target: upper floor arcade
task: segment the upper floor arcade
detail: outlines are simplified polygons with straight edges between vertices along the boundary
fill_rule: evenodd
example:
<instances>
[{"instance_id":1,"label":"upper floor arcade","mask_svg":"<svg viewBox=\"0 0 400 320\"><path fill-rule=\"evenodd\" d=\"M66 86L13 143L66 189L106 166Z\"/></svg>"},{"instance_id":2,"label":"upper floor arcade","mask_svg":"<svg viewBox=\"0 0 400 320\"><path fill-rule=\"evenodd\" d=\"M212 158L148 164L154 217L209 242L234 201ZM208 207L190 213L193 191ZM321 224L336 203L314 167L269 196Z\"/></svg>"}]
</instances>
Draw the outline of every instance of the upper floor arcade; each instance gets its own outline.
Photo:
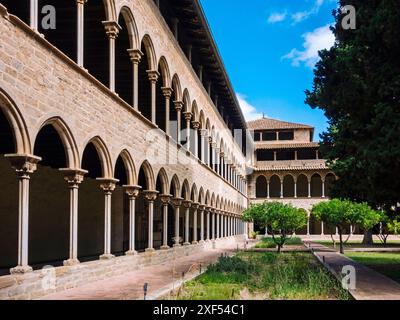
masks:
<instances>
[{"instance_id":1,"label":"upper floor arcade","mask_svg":"<svg viewBox=\"0 0 400 320\"><path fill-rule=\"evenodd\" d=\"M167 2L163 0L160 9L152 0L138 1L124 1L112 0L96 1L36 0L14 1L0 0L1 15L17 28L29 33L33 41L48 48L73 69L82 74L104 93L130 107L139 117L164 134L169 141L175 141L179 149L183 149L192 157L196 158L241 192L246 191L245 166L245 153L247 138L246 126L229 81L207 25L202 23L203 32L209 35L208 40L214 44L214 57L217 61L217 71L211 76L204 72L204 77L197 73L179 40L169 27L165 14L161 15ZM55 28L45 24L43 19L53 12L49 6L55 9ZM205 23L205 18L197 1L195 1L197 13ZM205 78L211 85L211 91L204 88ZM185 24L180 24L180 35L185 33ZM218 77L225 78L224 86L216 81ZM179 5L193 7L192 0ZM177 1L170 6L177 12ZM238 134L233 135L234 129Z\"/></svg>"}]
</instances>

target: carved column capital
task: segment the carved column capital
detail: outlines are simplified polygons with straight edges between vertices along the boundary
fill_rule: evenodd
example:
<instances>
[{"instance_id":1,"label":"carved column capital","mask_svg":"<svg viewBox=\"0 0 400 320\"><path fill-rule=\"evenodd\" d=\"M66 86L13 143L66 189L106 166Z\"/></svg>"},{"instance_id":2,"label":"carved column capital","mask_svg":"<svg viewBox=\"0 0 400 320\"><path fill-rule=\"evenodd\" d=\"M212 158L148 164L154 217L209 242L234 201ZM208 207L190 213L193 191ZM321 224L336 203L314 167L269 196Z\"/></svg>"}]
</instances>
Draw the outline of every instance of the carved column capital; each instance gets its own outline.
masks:
<instances>
[{"instance_id":1,"label":"carved column capital","mask_svg":"<svg viewBox=\"0 0 400 320\"><path fill-rule=\"evenodd\" d=\"M127 185L123 186L124 189L126 194L127 194L130 199L135 199L137 198L142 187L141 186L131 185Z\"/></svg>"},{"instance_id":2,"label":"carved column capital","mask_svg":"<svg viewBox=\"0 0 400 320\"><path fill-rule=\"evenodd\" d=\"M160 74L158 71L154 70L148 70L146 71L148 76L149 81L154 83L157 82L158 78L159 78Z\"/></svg>"},{"instance_id":3,"label":"carved column capital","mask_svg":"<svg viewBox=\"0 0 400 320\"><path fill-rule=\"evenodd\" d=\"M118 35L121 28L117 22L115 21L103 21L102 23L105 29L107 35L109 39L116 39Z\"/></svg>"},{"instance_id":4,"label":"carved column capital","mask_svg":"<svg viewBox=\"0 0 400 320\"><path fill-rule=\"evenodd\" d=\"M71 169L68 168L64 169L60 169L58 170L64 174L64 179L68 184L71 187L76 187L83 182L84 177L88 172L88 171L80 169Z\"/></svg>"},{"instance_id":5,"label":"carved column capital","mask_svg":"<svg viewBox=\"0 0 400 320\"><path fill-rule=\"evenodd\" d=\"M136 49L127 49L129 55L132 62L136 64L139 64L141 61L143 54L140 50Z\"/></svg>"},{"instance_id":6,"label":"carved column capital","mask_svg":"<svg viewBox=\"0 0 400 320\"><path fill-rule=\"evenodd\" d=\"M157 198L157 196L159 192L157 191L145 190L147 191L143 191L144 199L145 197L146 201L150 202L154 202Z\"/></svg>"},{"instance_id":7,"label":"carved column capital","mask_svg":"<svg viewBox=\"0 0 400 320\"><path fill-rule=\"evenodd\" d=\"M163 205L165 206L169 204L171 200L172 196L172 195L163 194L159 196L160 200L162 204Z\"/></svg>"},{"instance_id":8,"label":"carved column capital","mask_svg":"<svg viewBox=\"0 0 400 320\"><path fill-rule=\"evenodd\" d=\"M173 104L174 102L175 110L177 111L181 111L183 109L183 105L184 105L182 101L174 101Z\"/></svg>"},{"instance_id":9,"label":"carved column capital","mask_svg":"<svg viewBox=\"0 0 400 320\"><path fill-rule=\"evenodd\" d=\"M183 199L181 198L172 198L171 200L171 204L175 207L173 208L179 208L183 205L182 204Z\"/></svg>"},{"instance_id":10,"label":"carved column capital","mask_svg":"<svg viewBox=\"0 0 400 320\"><path fill-rule=\"evenodd\" d=\"M205 205L199 204L198 210L201 211L205 211L206 207Z\"/></svg>"},{"instance_id":11,"label":"carved column capital","mask_svg":"<svg viewBox=\"0 0 400 320\"><path fill-rule=\"evenodd\" d=\"M11 164L12 168L15 169L16 172L18 176L24 176L28 177L30 174L34 173L37 169L37 164L43 159L41 158L33 155L27 154L7 154L6 153L5 158L7 158Z\"/></svg>"},{"instance_id":12,"label":"carved column capital","mask_svg":"<svg viewBox=\"0 0 400 320\"><path fill-rule=\"evenodd\" d=\"M81 4L82 5L86 3L88 1L86 0L76 0L77 4Z\"/></svg>"},{"instance_id":13,"label":"carved column capital","mask_svg":"<svg viewBox=\"0 0 400 320\"><path fill-rule=\"evenodd\" d=\"M192 206L191 207L195 210L199 209L200 205L199 203L192 203Z\"/></svg>"},{"instance_id":14,"label":"carved column capital","mask_svg":"<svg viewBox=\"0 0 400 320\"><path fill-rule=\"evenodd\" d=\"M183 113L186 121L190 121L192 117L192 113L189 111L187 111Z\"/></svg>"},{"instance_id":15,"label":"carved column capital","mask_svg":"<svg viewBox=\"0 0 400 320\"><path fill-rule=\"evenodd\" d=\"M162 87L161 89L163 93L164 97L170 99L172 95L173 91L173 89L169 87Z\"/></svg>"},{"instance_id":16,"label":"carved column capital","mask_svg":"<svg viewBox=\"0 0 400 320\"><path fill-rule=\"evenodd\" d=\"M183 206L187 209L191 208L193 202L189 200L184 200L183 202Z\"/></svg>"},{"instance_id":17,"label":"carved column capital","mask_svg":"<svg viewBox=\"0 0 400 320\"><path fill-rule=\"evenodd\" d=\"M119 181L120 180L109 178L97 178L96 180L100 182L100 188L106 193L112 193L115 189L116 185Z\"/></svg>"},{"instance_id":18,"label":"carved column capital","mask_svg":"<svg viewBox=\"0 0 400 320\"><path fill-rule=\"evenodd\" d=\"M195 130L199 130L200 126L200 122L198 121L193 121L192 123L193 127Z\"/></svg>"}]
</instances>

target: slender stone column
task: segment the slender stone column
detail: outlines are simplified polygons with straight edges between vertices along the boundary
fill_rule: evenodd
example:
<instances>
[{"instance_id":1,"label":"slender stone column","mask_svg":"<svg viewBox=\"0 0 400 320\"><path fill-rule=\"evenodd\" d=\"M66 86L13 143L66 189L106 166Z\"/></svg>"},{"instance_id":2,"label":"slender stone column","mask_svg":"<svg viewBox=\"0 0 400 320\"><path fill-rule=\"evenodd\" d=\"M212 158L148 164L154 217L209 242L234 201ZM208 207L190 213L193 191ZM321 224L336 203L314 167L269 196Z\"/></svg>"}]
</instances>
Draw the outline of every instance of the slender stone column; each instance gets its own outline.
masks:
<instances>
[{"instance_id":1,"label":"slender stone column","mask_svg":"<svg viewBox=\"0 0 400 320\"><path fill-rule=\"evenodd\" d=\"M109 87L111 91L115 92L115 42L118 35L119 31L121 28L116 21L104 21L103 24L105 28L109 41Z\"/></svg>"},{"instance_id":2,"label":"slender stone column","mask_svg":"<svg viewBox=\"0 0 400 320\"><path fill-rule=\"evenodd\" d=\"M281 185L280 198L283 199L284 197L284 182L282 178L281 179L280 181Z\"/></svg>"},{"instance_id":3,"label":"slender stone column","mask_svg":"<svg viewBox=\"0 0 400 320\"><path fill-rule=\"evenodd\" d=\"M211 238L214 242L215 238L215 224L216 220L215 215L215 210L213 209L211 209L212 220L211 225Z\"/></svg>"},{"instance_id":4,"label":"slender stone column","mask_svg":"<svg viewBox=\"0 0 400 320\"><path fill-rule=\"evenodd\" d=\"M190 127L192 117L192 113L189 111L187 112L183 112L186 123L186 147L188 151L190 151L191 139L191 125Z\"/></svg>"},{"instance_id":5,"label":"slender stone column","mask_svg":"<svg viewBox=\"0 0 400 320\"><path fill-rule=\"evenodd\" d=\"M151 120L153 124L156 124L156 85L160 74L155 70L148 70L147 72L151 87Z\"/></svg>"},{"instance_id":6,"label":"slender stone column","mask_svg":"<svg viewBox=\"0 0 400 320\"><path fill-rule=\"evenodd\" d=\"M220 238L220 212L216 210L215 212L216 226L216 240L219 240Z\"/></svg>"},{"instance_id":7,"label":"slender stone column","mask_svg":"<svg viewBox=\"0 0 400 320\"><path fill-rule=\"evenodd\" d=\"M295 179L294 182L294 198L297 198L297 179Z\"/></svg>"},{"instance_id":8,"label":"slender stone column","mask_svg":"<svg viewBox=\"0 0 400 320\"><path fill-rule=\"evenodd\" d=\"M85 174L88 172L84 170L74 169L60 169L61 172L63 172L65 180L68 184L70 192L70 229L69 252L69 259L63 262L64 266L72 266L80 263L78 259L78 194L79 186L82 182Z\"/></svg>"},{"instance_id":9,"label":"slender stone column","mask_svg":"<svg viewBox=\"0 0 400 320\"><path fill-rule=\"evenodd\" d=\"M311 198L311 178L308 178L308 198Z\"/></svg>"},{"instance_id":10,"label":"slender stone column","mask_svg":"<svg viewBox=\"0 0 400 320\"><path fill-rule=\"evenodd\" d=\"M308 214L307 223L307 234L309 237L310 233L310 220L311 216L310 218L310 213Z\"/></svg>"},{"instance_id":11,"label":"slender stone column","mask_svg":"<svg viewBox=\"0 0 400 320\"><path fill-rule=\"evenodd\" d=\"M185 209L185 237L184 246L186 246L190 245L189 236L190 230L189 226L190 222L190 210L192 203L192 201L183 201L183 205Z\"/></svg>"},{"instance_id":12,"label":"slender stone column","mask_svg":"<svg viewBox=\"0 0 400 320\"><path fill-rule=\"evenodd\" d=\"M325 235L324 230L324 222L321 222L321 234L322 236Z\"/></svg>"},{"instance_id":13,"label":"slender stone column","mask_svg":"<svg viewBox=\"0 0 400 320\"><path fill-rule=\"evenodd\" d=\"M84 4L88 1L86 0L77 0L77 64L82 67L84 66ZM37 27L33 29L37 29Z\"/></svg>"},{"instance_id":14,"label":"slender stone column","mask_svg":"<svg viewBox=\"0 0 400 320\"><path fill-rule=\"evenodd\" d=\"M192 244L198 244L198 229L197 231L198 225L197 221L198 219L198 213L199 203L194 203L193 202L192 207L194 211L193 216L193 239Z\"/></svg>"},{"instance_id":15,"label":"slender stone column","mask_svg":"<svg viewBox=\"0 0 400 320\"><path fill-rule=\"evenodd\" d=\"M38 0L30 0L30 26L32 29L37 31L38 29ZM78 0L78 4L79 6L79 1L83 1L82 0Z\"/></svg>"},{"instance_id":16,"label":"slender stone column","mask_svg":"<svg viewBox=\"0 0 400 320\"><path fill-rule=\"evenodd\" d=\"M124 254L129 255L133 255L137 254L137 253L135 249L135 230L136 208L136 200L139 194L141 187L139 186L124 186L125 192L128 195L129 203L129 250Z\"/></svg>"},{"instance_id":17,"label":"slender stone column","mask_svg":"<svg viewBox=\"0 0 400 320\"><path fill-rule=\"evenodd\" d=\"M157 198L158 191L143 191L144 196L148 206L148 246L145 251L147 252L151 252L155 251L154 246L154 202Z\"/></svg>"},{"instance_id":18,"label":"slender stone column","mask_svg":"<svg viewBox=\"0 0 400 320\"><path fill-rule=\"evenodd\" d=\"M200 140L201 146L201 159L204 163L208 164L208 160L206 158L206 147L208 139L207 140L207 135L208 131L206 129L202 129L200 130L201 142Z\"/></svg>"},{"instance_id":19,"label":"slender stone column","mask_svg":"<svg viewBox=\"0 0 400 320\"><path fill-rule=\"evenodd\" d=\"M203 205L199 205L198 211L200 214L200 242L198 243L204 243L205 238L204 221L204 214L205 206Z\"/></svg>"},{"instance_id":20,"label":"slender stone column","mask_svg":"<svg viewBox=\"0 0 400 320\"><path fill-rule=\"evenodd\" d=\"M179 225L180 207L181 209L183 199L181 198L173 198L172 200L172 204L174 208L175 212L175 236L174 247L180 246L180 241L179 243L180 238L179 229L180 225Z\"/></svg>"},{"instance_id":21,"label":"slender stone column","mask_svg":"<svg viewBox=\"0 0 400 320\"><path fill-rule=\"evenodd\" d=\"M194 151L193 153L196 158L199 158L199 154L198 149L199 151L199 146L198 135L200 126L200 122L196 121L193 121L192 123L194 131Z\"/></svg>"},{"instance_id":22,"label":"slender stone column","mask_svg":"<svg viewBox=\"0 0 400 320\"><path fill-rule=\"evenodd\" d=\"M212 158L213 160L213 140L211 136L208 136L208 145L207 162L208 166L212 169L213 169Z\"/></svg>"},{"instance_id":23,"label":"slender stone column","mask_svg":"<svg viewBox=\"0 0 400 320\"><path fill-rule=\"evenodd\" d=\"M162 89L161 87L165 100L165 131L167 135L170 135L170 101L172 94L173 90L172 89L167 87L163 87Z\"/></svg>"},{"instance_id":24,"label":"slender stone column","mask_svg":"<svg viewBox=\"0 0 400 320\"><path fill-rule=\"evenodd\" d=\"M11 165L16 172L18 179L19 190L18 219L18 265L14 268L10 269L10 274L21 274L33 271L32 270L28 263L29 233L29 188L30 176L36 171L38 163L42 158L31 155L8 154L4 156L10 161Z\"/></svg>"},{"instance_id":25,"label":"slender stone column","mask_svg":"<svg viewBox=\"0 0 400 320\"><path fill-rule=\"evenodd\" d=\"M210 241L211 240L210 225L210 208L208 207L206 208L207 214L207 241Z\"/></svg>"},{"instance_id":26,"label":"slender stone column","mask_svg":"<svg viewBox=\"0 0 400 320\"><path fill-rule=\"evenodd\" d=\"M168 246L168 208L170 201L172 197L171 195L166 195L162 194L164 195L160 195L161 205L162 203L163 221L163 244L161 248L161 250L167 250L171 247Z\"/></svg>"},{"instance_id":27,"label":"slender stone column","mask_svg":"<svg viewBox=\"0 0 400 320\"><path fill-rule=\"evenodd\" d=\"M322 179L322 198L325 198L325 179Z\"/></svg>"},{"instance_id":28,"label":"slender stone column","mask_svg":"<svg viewBox=\"0 0 400 320\"><path fill-rule=\"evenodd\" d=\"M216 143L213 142L211 145L211 147L212 153L211 151L212 159L212 169L216 172L217 172L217 168L216 153Z\"/></svg>"},{"instance_id":29,"label":"slender stone column","mask_svg":"<svg viewBox=\"0 0 400 320\"><path fill-rule=\"evenodd\" d=\"M143 55L143 54L140 50L134 49L130 49L126 50L128 51L133 67L133 106L135 110L139 110L139 105L138 107L139 101L138 83L139 81L139 64Z\"/></svg>"},{"instance_id":30,"label":"slender stone column","mask_svg":"<svg viewBox=\"0 0 400 320\"><path fill-rule=\"evenodd\" d=\"M105 260L114 258L114 255L111 254L111 205L112 193L115 189L118 180L114 179L101 178L97 179L100 183L100 188L103 190L105 198L104 205L105 215L104 246L104 254L99 259Z\"/></svg>"},{"instance_id":31,"label":"slender stone column","mask_svg":"<svg viewBox=\"0 0 400 320\"><path fill-rule=\"evenodd\" d=\"M217 144L215 144L215 149L214 147L215 155L215 171L219 176L220 174L220 148L217 147Z\"/></svg>"},{"instance_id":32,"label":"slender stone column","mask_svg":"<svg viewBox=\"0 0 400 320\"><path fill-rule=\"evenodd\" d=\"M174 103L175 109L177 113L177 143L180 144L181 144L181 114L183 107L183 102L181 101L175 101Z\"/></svg>"}]
</instances>

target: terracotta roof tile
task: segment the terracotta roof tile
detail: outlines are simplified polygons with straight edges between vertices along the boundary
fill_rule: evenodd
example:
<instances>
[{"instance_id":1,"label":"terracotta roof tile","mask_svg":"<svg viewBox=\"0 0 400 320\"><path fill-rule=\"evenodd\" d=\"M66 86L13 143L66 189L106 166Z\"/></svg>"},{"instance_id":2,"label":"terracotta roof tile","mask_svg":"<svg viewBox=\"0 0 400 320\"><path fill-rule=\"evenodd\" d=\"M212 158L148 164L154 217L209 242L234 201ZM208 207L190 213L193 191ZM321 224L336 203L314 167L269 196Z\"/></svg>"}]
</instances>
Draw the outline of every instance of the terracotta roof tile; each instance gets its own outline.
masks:
<instances>
[{"instance_id":1,"label":"terracotta roof tile","mask_svg":"<svg viewBox=\"0 0 400 320\"><path fill-rule=\"evenodd\" d=\"M254 130L270 130L291 129L315 129L311 126L303 124L293 123L283 121L267 118L262 118L257 120L248 122L248 125L249 129Z\"/></svg>"},{"instance_id":2,"label":"terracotta roof tile","mask_svg":"<svg viewBox=\"0 0 400 320\"><path fill-rule=\"evenodd\" d=\"M255 148L259 150L263 150L282 149L289 149L314 148L318 148L319 144L315 142L305 143L289 143L283 144L285 143L279 144L275 144L263 142L256 142L255 144Z\"/></svg>"}]
</instances>

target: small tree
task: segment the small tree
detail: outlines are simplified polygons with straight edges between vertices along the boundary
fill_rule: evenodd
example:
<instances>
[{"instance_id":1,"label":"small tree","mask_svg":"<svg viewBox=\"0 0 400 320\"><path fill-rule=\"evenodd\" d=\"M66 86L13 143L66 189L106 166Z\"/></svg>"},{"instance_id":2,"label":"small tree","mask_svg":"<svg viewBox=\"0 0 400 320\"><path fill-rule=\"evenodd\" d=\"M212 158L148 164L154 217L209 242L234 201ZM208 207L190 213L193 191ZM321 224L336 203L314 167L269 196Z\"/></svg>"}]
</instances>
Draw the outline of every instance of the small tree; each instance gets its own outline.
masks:
<instances>
[{"instance_id":1,"label":"small tree","mask_svg":"<svg viewBox=\"0 0 400 320\"><path fill-rule=\"evenodd\" d=\"M331 201L319 203L313 207L312 212L317 219L320 220L329 225L337 228L339 236L340 248L340 253L344 255L343 236L346 226L351 225L357 225L364 229L369 230L381 221L381 214L373 209L366 203L354 203L348 200L333 199Z\"/></svg>"},{"instance_id":2,"label":"small tree","mask_svg":"<svg viewBox=\"0 0 400 320\"><path fill-rule=\"evenodd\" d=\"M260 227L264 228L268 227L272 235L273 241L278 246L277 252L280 253L282 248L288 239L292 237L295 231L304 227L307 223L307 213L303 210L295 208L290 205L285 205L278 202L272 202L251 206L244 214L244 219L245 221L257 223Z\"/></svg>"}]
</instances>

